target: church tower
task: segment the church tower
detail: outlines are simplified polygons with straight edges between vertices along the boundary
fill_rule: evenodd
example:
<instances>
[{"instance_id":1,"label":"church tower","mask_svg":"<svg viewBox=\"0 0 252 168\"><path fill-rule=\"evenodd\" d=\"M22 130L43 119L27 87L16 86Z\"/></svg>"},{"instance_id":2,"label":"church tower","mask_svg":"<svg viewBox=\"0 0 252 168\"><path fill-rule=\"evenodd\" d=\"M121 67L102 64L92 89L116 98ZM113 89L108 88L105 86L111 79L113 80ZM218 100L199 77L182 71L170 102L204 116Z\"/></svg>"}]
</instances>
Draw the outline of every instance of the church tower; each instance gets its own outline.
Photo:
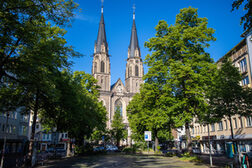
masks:
<instances>
[{"instance_id":1,"label":"church tower","mask_svg":"<svg viewBox=\"0 0 252 168\"><path fill-rule=\"evenodd\" d=\"M94 53L93 56L92 73L95 78L98 82L98 84L100 87L100 91L110 92L110 82L111 78L110 67L110 60L108 52L108 44L107 44L105 28L103 12L103 6L102 4L101 11L101 18L100 20L98 34L97 39L95 43Z\"/></svg>"},{"instance_id":2,"label":"church tower","mask_svg":"<svg viewBox=\"0 0 252 168\"><path fill-rule=\"evenodd\" d=\"M125 78L125 82L126 88L129 93L134 93L132 94L139 92L140 86L143 82L142 78L144 73L143 68L143 62L142 62L140 50L138 40L136 27L135 20L135 7L133 7L133 23L132 25L130 43L128 49L128 56L127 60Z\"/></svg>"}]
</instances>

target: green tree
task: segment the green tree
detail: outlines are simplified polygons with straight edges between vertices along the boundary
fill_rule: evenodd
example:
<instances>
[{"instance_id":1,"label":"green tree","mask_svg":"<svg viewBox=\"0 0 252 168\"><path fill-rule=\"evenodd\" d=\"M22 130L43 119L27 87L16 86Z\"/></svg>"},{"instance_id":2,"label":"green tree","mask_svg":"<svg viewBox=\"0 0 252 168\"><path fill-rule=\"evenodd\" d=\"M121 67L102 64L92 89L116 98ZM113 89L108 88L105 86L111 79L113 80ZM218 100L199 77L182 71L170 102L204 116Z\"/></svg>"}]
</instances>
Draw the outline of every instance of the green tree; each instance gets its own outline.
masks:
<instances>
[{"instance_id":1,"label":"green tree","mask_svg":"<svg viewBox=\"0 0 252 168\"><path fill-rule=\"evenodd\" d=\"M182 126L183 123L179 121L179 117L174 114L172 109L166 107L171 107L175 100L171 95L171 89L165 86L164 88L159 88L157 82L156 84L153 80L151 84L149 80L141 86L140 93L136 94L133 98L129 104L127 108L129 123L132 130L132 138L138 141L144 141L144 131L152 131L152 134L155 140L155 149L157 152L159 143L159 139L172 140L171 132L172 128L179 127L177 126Z\"/></svg>"},{"instance_id":2,"label":"green tree","mask_svg":"<svg viewBox=\"0 0 252 168\"><path fill-rule=\"evenodd\" d=\"M241 79L242 81L241 75L238 69L232 65L232 63L226 58L224 58L220 64L220 68L217 72L217 74L214 80L215 82L214 86L209 97L209 100L210 108L212 111L211 113L217 117L222 118L227 117L230 123L231 133L231 138L234 139L233 127L232 122L232 116L238 114L242 116L246 116L251 115L252 104L251 103L251 97L252 89L247 87L243 88L240 84Z\"/></svg>"},{"instance_id":3,"label":"green tree","mask_svg":"<svg viewBox=\"0 0 252 168\"><path fill-rule=\"evenodd\" d=\"M67 71L63 71L57 80L55 89L59 92L58 98L56 102L50 101L53 103L47 107L52 107L51 109L45 110L41 113L40 117L42 123L51 127L56 127L57 131L64 132L68 132L69 137L75 139L77 146L82 146L83 144L84 137L90 138L94 131L98 131L103 132L106 127L106 109L98 99L98 86L96 85L96 81L92 75L86 73L81 71L77 71L72 74Z\"/></svg>"},{"instance_id":4,"label":"green tree","mask_svg":"<svg viewBox=\"0 0 252 168\"><path fill-rule=\"evenodd\" d=\"M112 129L111 128L111 133L112 139L113 137L116 141L116 144L118 148L120 144L120 141L127 138L127 130L125 128L125 124L123 124L123 120L121 112L120 107L116 107L116 109L115 113L113 117L113 120L111 125Z\"/></svg>"},{"instance_id":5,"label":"green tree","mask_svg":"<svg viewBox=\"0 0 252 168\"><path fill-rule=\"evenodd\" d=\"M64 26L70 23L73 13L77 6L72 0L65 1L63 0L37 0L26 0L20 1L16 0L6 1L5 0L0 2L0 68L0 81L2 85L13 83L19 88L24 101L23 104L26 108L27 111L32 111L34 115L33 120L29 154L30 161L33 150L33 145L37 115L39 111L48 109L49 100L57 99L57 93L54 88L54 76L60 73L59 69L69 67L70 63L67 58L69 57L78 55L71 47L66 45L66 41L63 37L66 31L57 26ZM11 97L8 101L16 104Z\"/></svg>"},{"instance_id":6,"label":"green tree","mask_svg":"<svg viewBox=\"0 0 252 168\"><path fill-rule=\"evenodd\" d=\"M150 39L144 44L153 53L146 56L146 64L150 67L148 72L145 76L147 84L149 82L155 81L159 88L163 89L164 88L171 89L171 93L170 96L175 103L170 104L168 99L168 103L162 102L165 104L166 108L171 110L174 115L180 117L180 122L184 122L185 124L187 140L187 148L189 149L191 144L190 125L192 118L204 112L206 104L205 93L208 84L211 80L212 71L216 68L213 61L205 50L205 48L209 47L209 42L216 40L213 36L214 30L207 27L207 18L202 18L198 17L197 9L189 7L180 10L180 13L176 16L176 20L175 24L170 26L164 21L160 21L156 28L156 36Z\"/></svg>"},{"instance_id":7,"label":"green tree","mask_svg":"<svg viewBox=\"0 0 252 168\"><path fill-rule=\"evenodd\" d=\"M19 72L16 66L20 64L21 57L20 52L24 47L31 47L42 37L44 37L44 28L49 21L53 22L54 25L58 25L63 26L69 24L74 14L74 12L78 5L71 0L20 0L2 0L0 3L0 68L0 81L4 75L9 78L16 79L15 73Z\"/></svg>"},{"instance_id":8,"label":"green tree","mask_svg":"<svg viewBox=\"0 0 252 168\"><path fill-rule=\"evenodd\" d=\"M252 1L250 0L235 0L234 2L233 0L232 7L232 11L239 9L242 5L243 7L243 11L247 11L246 12L241 18L240 22L241 26L243 23L243 27L244 31L250 31L250 30L252 27Z\"/></svg>"}]
</instances>

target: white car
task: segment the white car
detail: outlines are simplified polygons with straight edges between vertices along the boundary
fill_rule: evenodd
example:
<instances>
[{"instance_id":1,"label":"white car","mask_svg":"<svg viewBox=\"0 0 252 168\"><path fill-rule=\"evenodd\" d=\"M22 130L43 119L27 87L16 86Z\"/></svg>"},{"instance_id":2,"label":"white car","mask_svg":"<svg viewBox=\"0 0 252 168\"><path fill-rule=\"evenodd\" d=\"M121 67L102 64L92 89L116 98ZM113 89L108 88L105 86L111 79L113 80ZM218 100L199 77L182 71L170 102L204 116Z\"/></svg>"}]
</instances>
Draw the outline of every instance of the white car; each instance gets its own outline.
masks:
<instances>
[{"instance_id":1,"label":"white car","mask_svg":"<svg viewBox=\"0 0 252 168\"><path fill-rule=\"evenodd\" d=\"M106 151L118 151L118 147L113 145L107 145L106 147Z\"/></svg>"}]
</instances>

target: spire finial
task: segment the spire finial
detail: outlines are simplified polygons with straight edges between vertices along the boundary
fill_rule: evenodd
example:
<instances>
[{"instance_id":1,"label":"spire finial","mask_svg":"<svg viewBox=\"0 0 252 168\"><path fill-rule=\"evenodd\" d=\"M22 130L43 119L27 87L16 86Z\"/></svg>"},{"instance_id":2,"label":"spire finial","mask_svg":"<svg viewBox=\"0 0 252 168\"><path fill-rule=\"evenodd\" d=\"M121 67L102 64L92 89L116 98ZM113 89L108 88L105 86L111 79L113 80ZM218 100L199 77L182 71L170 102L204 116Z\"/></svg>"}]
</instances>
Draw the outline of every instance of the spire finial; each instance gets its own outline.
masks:
<instances>
[{"instance_id":1,"label":"spire finial","mask_svg":"<svg viewBox=\"0 0 252 168\"><path fill-rule=\"evenodd\" d=\"M135 20L135 8L136 10L135 4L133 4L133 20Z\"/></svg>"},{"instance_id":2,"label":"spire finial","mask_svg":"<svg viewBox=\"0 0 252 168\"><path fill-rule=\"evenodd\" d=\"M104 0L101 0L101 13L103 13L103 4Z\"/></svg>"}]
</instances>

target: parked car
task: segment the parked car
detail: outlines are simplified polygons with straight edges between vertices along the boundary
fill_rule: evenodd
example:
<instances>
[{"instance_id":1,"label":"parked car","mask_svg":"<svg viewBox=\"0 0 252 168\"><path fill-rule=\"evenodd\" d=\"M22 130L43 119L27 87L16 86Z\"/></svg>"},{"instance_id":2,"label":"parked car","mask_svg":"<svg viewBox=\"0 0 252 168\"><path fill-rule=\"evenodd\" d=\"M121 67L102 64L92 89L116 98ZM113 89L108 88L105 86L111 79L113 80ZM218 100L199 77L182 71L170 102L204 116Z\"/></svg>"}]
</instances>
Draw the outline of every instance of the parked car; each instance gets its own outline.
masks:
<instances>
[{"instance_id":1,"label":"parked car","mask_svg":"<svg viewBox=\"0 0 252 168\"><path fill-rule=\"evenodd\" d=\"M106 149L102 146L98 146L94 148L93 147L93 151L95 151L96 152L105 150Z\"/></svg>"},{"instance_id":2,"label":"parked car","mask_svg":"<svg viewBox=\"0 0 252 168\"><path fill-rule=\"evenodd\" d=\"M107 145L106 147L106 151L118 151L118 147L113 145Z\"/></svg>"},{"instance_id":3,"label":"parked car","mask_svg":"<svg viewBox=\"0 0 252 168\"><path fill-rule=\"evenodd\" d=\"M45 152L49 153L47 154L49 158L58 157L65 157L66 155L66 150L61 148L55 148L57 149L51 148L47 148L49 149Z\"/></svg>"},{"instance_id":4,"label":"parked car","mask_svg":"<svg viewBox=\"0 0 252 168\"><path fill-rule=\"evenodd\" d=\"M66 155L66 150L61 148L56 148L56 157L65 157Z\"/></svg>"}]
</instances>

